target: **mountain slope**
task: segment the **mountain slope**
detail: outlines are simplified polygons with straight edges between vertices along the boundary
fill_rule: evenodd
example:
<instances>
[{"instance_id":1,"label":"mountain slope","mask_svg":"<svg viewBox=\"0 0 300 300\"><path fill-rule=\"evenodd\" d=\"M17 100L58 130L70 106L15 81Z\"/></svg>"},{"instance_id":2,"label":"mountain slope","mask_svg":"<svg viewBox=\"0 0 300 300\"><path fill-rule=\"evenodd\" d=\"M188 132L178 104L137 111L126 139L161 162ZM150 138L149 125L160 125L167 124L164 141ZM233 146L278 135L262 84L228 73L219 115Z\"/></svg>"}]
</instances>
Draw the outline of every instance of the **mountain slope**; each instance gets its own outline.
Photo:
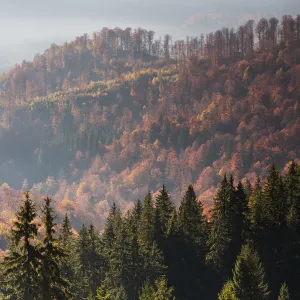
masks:
<instances>
[{"instance_id":1,"label":"mountain slope","mask_svg":"<svg viewBox=\"0 0 300 300\"><path fill-rule=\"evenodd\" d=\"M236 31L225 28L209 35L171 43L171 36L165 36L163 40L154 40L154 33L139 28L135 31L105 28L90 39L86 36L78 37L74 42L60 46L53 45L41 55L37 55L33 62L25 62L1 77L1 123L0 174L3 183L0 190L1 220L8 221L18 205L22 190L30 189L34 195L53 195L60 215L69 211L76 226L84 220L92 220L98 227L102 226L111 204L116 201L124 211L133 207L134 200L145 197L148 190L157 191L164 182L177 202L189 183L193 183L206 209L210 208L220 176L232 171L236 179L254 181L257 174L264 174L267 167L273 162L282 168L291 160L299 158L300 150L300 18L285 16L280 23L274 18L268 20L262 19L255 27L251 20ZM256 33L259 40L253 39Z\"/></svg>"}]
</instances>

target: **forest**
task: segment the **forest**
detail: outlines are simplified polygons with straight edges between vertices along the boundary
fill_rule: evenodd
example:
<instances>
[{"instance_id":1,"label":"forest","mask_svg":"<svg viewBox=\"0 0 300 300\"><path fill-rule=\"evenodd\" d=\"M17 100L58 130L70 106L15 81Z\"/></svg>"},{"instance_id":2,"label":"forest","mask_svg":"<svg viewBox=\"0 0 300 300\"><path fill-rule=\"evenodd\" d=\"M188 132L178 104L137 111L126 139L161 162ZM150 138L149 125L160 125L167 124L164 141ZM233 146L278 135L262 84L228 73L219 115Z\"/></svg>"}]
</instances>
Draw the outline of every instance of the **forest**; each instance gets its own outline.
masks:
<instances>
[{"instance_id":1,"label":"forest","mask_svg":"<svg viewBox=\"0 0 300 300\"><path fill-rule=\"evenodd\" d=\"M257 173L265 180L267 168L274 162L281 169L285 169L290 161L299 159L300 143L300 110L299 97L300 75L300 17L284 16L280 19L262 19L257 22L250 20L238 28L223 28L215 32L197 37L189 37L183 41L173 41L170 34L158 39L152 30L139 29L104 28L90 36L84 35L60 46L54 44L42 54L37 54L31 63L26 61L0 76L0 136L1 140L0 157L1 166L0 171L0 236L5 235L18 208L24 191L30 190L35 201L40 202L44 196L51 196L60 221L67 212L74 226L78 231L84 220L91 220L97 229L102 230L113 201L124 211L133 209L135 200L143 198L149 190L156 195L163 183L176 201L183 197L187 185L192 184L202 203L206 214L211 209L219 180L227 173L234 173L236 180L255 182ZM4 241L0 240L0 248L5 249Z\"/></svg>"},{"instance_id":2,"label":"forest","mask_svg":"<svg viewBox=\"0 0 300 300\"><path fill-rule=\"evenodd\" d=\"M25 193L24 199L16 214L10 236L9 247L0 268L0 289L3 299L73 299L148 300L189 299L250 300L276 299L281 300L300 299L299 281L300 213L300 166L293 161L285 172L281 173L274 164L268 169L266 180L262 184L258 176L253 187L249 182L244 186L240 181L236 184L232 174L225 174L214 197L214 205L209 218L204 214L203 205L197 198L193 186L188 187L177 209L164 184L154 200L150 191L142 201L136 201L133 210L123 214L114 203L111 207L103 232L99 233L93 224L82 224L79 232L75 233L67 213L59 226L55 222L55 214L50 197L44 198L42 207L38 209L29 192Z\"/></svg>"},{"instance_id":3,"label":"forest","mask_svg":"<svg viewBox=\"0 0 300 300\"><path fill-rule=\"evenodd\" d=\"M176 41L169 34L158 38L153 31L140 28L103 28L90 36L86 34L62 45L53 44L43 53L36 55L32 61L24 61L0 76L0 299L151 299L256 299L300 299L299 281L300 187L299 179L300 133L300 16L285 15L281 18L250 20L243 25Z\"/></svg>"}]
</instances>

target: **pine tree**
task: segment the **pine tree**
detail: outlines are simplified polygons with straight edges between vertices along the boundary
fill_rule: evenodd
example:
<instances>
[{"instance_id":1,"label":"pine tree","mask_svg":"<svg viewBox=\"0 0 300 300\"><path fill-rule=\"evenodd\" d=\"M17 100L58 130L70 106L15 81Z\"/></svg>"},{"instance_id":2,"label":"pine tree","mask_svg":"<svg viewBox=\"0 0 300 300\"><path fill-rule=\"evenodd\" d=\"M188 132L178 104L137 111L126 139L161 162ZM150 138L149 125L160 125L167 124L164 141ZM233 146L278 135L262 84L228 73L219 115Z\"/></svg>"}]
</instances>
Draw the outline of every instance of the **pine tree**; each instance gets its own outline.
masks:
<instances>
[{"instance_id":1,"label":"pine tree","mask_svg":"<svg viewBox=\"0 0 300 300\"><path fill-rule=\"evenodd\" d=\"M67 214L65 214L65 216L61 225L59 236L59 243L61 247L66 254L66 257L61 260L60 262L60 266L61 274L71 283L72 283L74 276L74 270L73 259L70 259L70 257L74 257L72 250L75 250L73 249L74 241L74 236L73 236L71 223Z\"/></svg>"},{"instance_id":2,"label":"pine tree","mask_svg":"<svg viewBox=\"0 0 300 300\"><path fill-rule=\"evenodd\" d=\"M293 161L290 165L288 170L288 174L286 175L285 182L286 190L287 202L289 206L288 213L287 222L289 226L290 227L295 229L300 230L300 169L298 165Z\"/></svg>"},{"instance_id":3,"label":"pine tree","mask_svg":"<svg viewBox=\"0 0 300 300\"><path fill-rule=\"evenodd\" d=\"M101 255L100 250L99 241L100 243L99 235L95 228L93 224L90 224L88 231L89 241L89 243L87 253L87 272L89 280L89 284L91 291L91 295L94 297L96 294L97 289L101 284L104 278L104 271L105 263L103 255Z\"/></svg>"},{"instance_id":4,"label":"pine tree","mask_svg":"<svg viewBox=\"0 0 300 300\"><path fill-rule=\"evenodd\" d=\"M67 256L63 249L59 247L57 241L54 236L55 234L54 212L51 206L51 199L48 197L44 199L45 203L42 209L42 219L45 230L45 234L40 251L42 255L42 262L40 270L42 294L43 299L69 299L70 294L68 291L69 284L61 275L59 267L59 262Z\"/></svg>"},{"instance_id":5,"label":"pine tree","mask_svg":"<svg viewBox=\"0 0 300 300\"><path fill-rule=\"evenodd\" d=\"M9 299L21 299L26 300L39 299L39 294L40 290L38 285L39 281L38 270L40 266L40 262L41 256L37 248L34 244L34 240L37 236L37 227L35 223L36 213L35 205L30 197L29 192L25 192L25 199L16 215L16 220L13 224L11 246L7 256L5 256L3 263L3 273L4 281L1 285L5 287L3 293Z\"/></svg>"},{"instance_id":6,"label":"pine tree","mask_svg":"<svg viewBox=\"0 0 300 300\"><path fill-rule=\"evenodd\" d=\"M232 280L228 280L224 285L221 291L218 295L218 300L238 300Z\"/></svg>"},{"instance_id":7,"label":"pine tree","mask_svg":"<svg viewBox=\"0 0 300 300\"><path fill-rule=\"evenodd\" d=\"M168 228L169 221L175 209L168 193L164 185L163 184L163 188L161 189L159 194L156 199L155 215L156 225L156 235L159 245L161 241L166 237Z\"/></svg>"},{"instance_id":8,"label":"pine tree","mask_svg":"<svg viewBox=\"0 0 300 300\"><path fill-rule=\"evenodd\" d=\"M206 257L207 261L214 266L214 268L220 271L226 269L226 263L231 240L230 224L228 219L230 204L228 200L229 197L228 192L228 184L229 184L225 175L217 192L217 194L214 200L214 208L212 209L211 222L211 229L209 235L208 241L208 245L209 251Z\"/></svg>"},{"instance_id":9,"label":"pine tree","mask_svg":"<svg viewBox=\"0 0 300 300\"><path fill-rule=\"evenodd\" d=\"M258 253L249 245L243 246L240 254L237 258L233 272L233 284L236 295L238 299L249 300L260 300L267 299L269 293L268 289L268 285L265 281L265 276L263 267L260 261Z\"/></svg>"},{"instance_id":10,"label":"pine tree","mask_svg":"<svg viewBox=\"0 0 300 300\"><path fill-rule=\"evenodd\" d=\"M205 269L205 261L207 238L207 225L206 218L203 214L203 208L201 202L197 201L197 199L193 187L190 185L187 190L180 205L178 215L178 233L176 236L176 229L172 231L175 233L170 238L173 245L169 245L169 253L173 254L172 260L169 272L169 279L171 284L177 287L176 292L176 296L182 294L182 297L184 297L192 299L192 295L196 296L199 291L199 282L203 282L204 275L202 276Z\"/></svg>"},{"instance_id":11,"label":"pine tree","mask_svg":"<svg viewBox=\"0 0 300 300\"><path fill-rule=\"evenodd\" d=\"M276 227L284 225L285 223L287 211L287 204L286 199L284 196L284 188L283 181L280 175L279 171L273 163L269 170L267 179L264 185L262 193L263 207L263 213L265 217L264 223L269 226L276 226Z\"/></svg>"},{"instance_id":12,"label":"pine tree","mask_svg":"<svg viewBox=\"0 0 300 300\"><path fill-rule=\"evenodd\" d=\"M206 218L203 214L203 207L201 203L197 199L192 185L190 185L184 196L183 200L179 208L178 217L179 226L181 231L182 231L186 238L192 241L198 249L203 248L203 251L205 251L207 229Z\"/></svg>"},{"instance_id":13,"label":"pine tree","mask_svg":"<svg viewBox=\"0 0 300 300\"><path fill-rule=\"evenodd\" d=\"M66 248L69 242L70 238L72 235L72 227L67 213L66 213L64 218L62 224L59 237L61 244L62 247L65 248Z\"/></svg>"},{"instance_id":14,"label":"pine tree","mask_svg":"<svg viewBox=\"0 0 300 300\"><path fill-rule=\"evenodd\" d=\"M234 193L234 198L231 205L232 215L229 221L231 225L231 245L230 249L231 257L232 265L236 257L239 253L241 249L243 243L246 237L249 232L249 213L247 197L245 193L244 188L241 182L239 182L237 187Z\"/></svg>"},{"instance_id":15,"label":"pine tree","mask_svg":"<svg viewBox=\"0 0 300 300\"><path fill-rule=\"evenodd\" d=\"M165 277L161 277L155 281L155 285L153 286L148 282L145 283L141 291L139 298L139 300L173 300L177 299L173 296L173 287L168 287L167 279Z\"/></svg>"},{"instance_id":16,"label":"pine tree","mask_svg":"<svg viewBox=\"0 0 300 300\"><path fill-rule=\"evenodd\" d=\"M139 223L138 232L138 241L142 248L147 249L151 249L152 246L154 242L155 226L155 219L153 203L151 193L149 192L145 198L141 215Z\"/></svg>"},{"instance_id":17,"label":"pine tree","mask_svg":"<svg viewBox=\"0 0 300 300\"><path fill-rule=\"evenodd\" d=\"M262 189L260 185L260 179L258 176L253 191L253 192L250 197L249 201L250 215L250 225L253 230L261 229L263 225L264 213L264 212L262 196Z\"/></svg>"},{"instance_id":18,"label":"pine tree","mask_svg":"<svg viewBox=\"0 0 300 300\"><path fill-rule=\"evenodd\" d=\"M283 283L281 287L280 292L278 298L278 300L291 300L289 293L288 287L286 283Z\"/></svg>"},{"instance_id":19,"label":"pine tree","mask_svg":"<svg viewBox=\"0 0 300 300\"><path fill-rule=\"evenodd\" d=\"M79 232L79 234L75 242L73 251L74 255L74 269L75 276L73 280L74 282L75 293L79 299L83 299L88 296L91 291L89 285L88 262L90 241L89 238L89 234L88 230L84 224L83 224Z\"/></svg>"}]
</instances>

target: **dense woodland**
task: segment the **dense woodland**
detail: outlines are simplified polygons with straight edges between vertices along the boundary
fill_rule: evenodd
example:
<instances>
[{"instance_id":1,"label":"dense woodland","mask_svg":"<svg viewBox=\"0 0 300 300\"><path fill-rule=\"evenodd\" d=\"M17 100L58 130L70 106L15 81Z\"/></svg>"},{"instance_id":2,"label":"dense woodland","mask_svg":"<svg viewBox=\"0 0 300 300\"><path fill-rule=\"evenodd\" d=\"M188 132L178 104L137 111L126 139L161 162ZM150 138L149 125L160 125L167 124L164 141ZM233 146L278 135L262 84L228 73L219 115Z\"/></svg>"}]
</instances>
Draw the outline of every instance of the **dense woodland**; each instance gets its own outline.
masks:
<instances>
[{"instance_id":1,"label":"dense woodland","mask_svg":"<svg viewBox=\"0 0 300 300\"><path fill-rule=\"evenodd\" d=\"M255 185L235 183L232 175L224 175L214 198L214 205L209 220L204 213L202 204L197 198L192 185L188 187L177 209L164 185L154 200L150 191L142 201L137 200L132 211L123 214L115 204L112 205L102 235L98 232L93 224L83 224L78 233L74 232L67 213L59 226L55 224L55 214L50 197L45 198L40 209L31 199L30 193L26 192L13 224L10 236L9 248L1 264L0 273L0 289L3 299L71 299L150 300L185 299L254 300L276 299L281 300L299 299L300 263L299 259L300 243L300 166L293 161L284 174L273 164L269 169L264 183L257 177Z\"/></svg>"},{"instance_id":2,"label":"dense woodland","mask_svg":"<svg viewBox=\"0 0 300 300\"><path fill-rule=\"evenodd\" d=\"M275 18L261 20L255 24L252 20L236 29L224 28L213 33L188 38L184 41L175 41L168 35L160 39L156 39L154 32L141 29L104 28L90 37L85 35L61 46L53 45L42 54L35 56L34 60L17 65L9 72L0 76L0 164L0 205L0 232L5 232L19 205L24 191L31 190L33 199L38 202L46 195L51 196L60 221L67 212L77 231L84 220L92 220L97 229L102 229L111 206L114 201L122 211L133 209L135 199L142 199L149 190L156 195L163 182L175 201L183 196L186 188L191 182L204 205L205 214L209 212L219 179L226 173L234 173L235 178L245 183L247 178L253 185L257 174L265 180L267 168L274 162L282 170L290 161L299 159L300 143L300 17L284 16L280 21Z\"/></svg>"}]
</instances>

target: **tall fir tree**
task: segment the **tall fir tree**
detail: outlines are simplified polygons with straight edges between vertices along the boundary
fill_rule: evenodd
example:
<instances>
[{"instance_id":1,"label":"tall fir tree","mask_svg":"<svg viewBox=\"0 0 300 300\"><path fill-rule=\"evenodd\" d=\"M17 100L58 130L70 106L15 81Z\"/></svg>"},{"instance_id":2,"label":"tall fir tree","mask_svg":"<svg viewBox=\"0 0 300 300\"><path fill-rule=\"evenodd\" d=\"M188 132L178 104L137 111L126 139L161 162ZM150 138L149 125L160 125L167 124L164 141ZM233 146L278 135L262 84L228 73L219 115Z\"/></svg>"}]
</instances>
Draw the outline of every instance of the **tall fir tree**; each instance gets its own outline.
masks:
<instances>
[{"instance_id":1,"label":"tall fir tree","mask_svg":"<svg viewBox=\"0 0 300 300\"><path fill-rule=\"evenodd\" d=\"M45 235L42 242L40 249L42 256L42 261L41 266L39 271L41 279L42 297L44 299L68 299L71 295L68 290L69 284L67 280L61 276L59 265L60 261L67 256L66 252L62 248L58 246L58 240L54 237L55 233L54 212L51 206L52 199L48 197L44 199L45 202L42 208L42 220L44 227L45 231Z\"/></svg>"},{"instance_id":2,"label":"tall fir tree","mask_svg":"<svg viewBox=\"0 0 300 300\"><path fill-rule=\"evenodd\" d=\"M288 225L292 228L298 230L296 231L300 232L300 170L299 166L294 162L293 160L289 167L288 172L285 178L286 193L287 201L287 202L289 206L287 220Z\"/></svg>"},{"instance_id":3,"label":"tall fir tree","mask_svg":"<svg viewBox=\"0 0 300 300\"><path fill-rule=\"evenodd\" d=\"M156 280L154 285L151 285L147 280L144 285L139 296L139 300L174 300L176 299L173 293L174 288L173 287L169 287L168 284L166 277L162 277Z\"/></svg>"},{"instance_id":4,"label":"tall fir tree","mask_svg":"<svg viewBox=\"0 0 300 300\"><path fill-rule=\"evenodd\" d=\"M285 283L283 283L281 287L279 295L277 300L291 300L287 284Z\"/></svg>"},{"instance_id":5,"label":"tall fir tree","mask_svg":"<svg viewBox=\"0 0 300 300\"><path fill-rule=\"evenodd\" d=\"M72 228L71 223L69 219L68 214L66 213L62 223L60 231L59 238L61 245L63 248L67 248L67 246L70 240L70 238L72 235Z\"/></svg>"},{"instance_id":6,"label":"tall fir tree","mask_svg":"<svg viewBox=\"0 0 300 300\"><path fill-rule=\"evenodd\" d=\"M164 187L160 190L159 194L156 199L155 206L155 210L156 232L156 237L159 244L160 245L163 241L167 234L169 222L175 209L175 208L166 189L165 185L162 186Z\"/></svg>"},{"instance_id":7,"label":"tall fir tree","mask_svg":"<svg viewBox=\"0 0 300 300\"><path fill-rule=\"evenodd\" d=\"M275 165L273 164L269 169L267 178L263 188L262 195L263 207L264 221L267 226L274 226L279 227L284 225L286 220L287 208L287 204L286 199L284 196L284 188L283 181L280 175L279 171Z\"/></svg>"},{"instance_id":8,"label":"tall fir tree","mask_svg":"<svg viewBox=\"0 0 300 300\"><path fill-rule=\"evenodd\" d=\"M257 177L254 188L249 200L250 218L250 224L252 231L256 231L260 229L262 229L264 217L264 209L263 205L264 205L262 198L262 189L260 183L260 179L261 178Z\"/></svg>"},{"instance_id":9,"label":"tall fir tree","mask_svg":"<svg viewBox=\"0 0 300 300\"><path fill-rule=\"evenodd\" d=\"M173 243L170 247L169 252L174 253L172 262L170 266L169 276L171 284L178 287L176 290L176 295L185 298L193 299L198 297L201 287L204 283L205 260L208 230L206 218L203 213L203 206L197 199L192 185L190 185L187 190L180 205L178 215L178 230L179 234L176 235L176 230L172 237Z\"/></svg>"},{"instance_id":10,"label":"tall fir tree","mask_svg":"<svg viewBox=\"0 0 300 300\"><path fill-rule=\"evenodd\" d=\"M249 300L260 300L267 299L269 295L268 285L265 281L265 276L263 267L258 254L249 244L243 246L240 254L237 258L233 272L233 284L236 295L238 299Z\"/></svg>"},{"instance_id":11,"label":"tall fir tree","mask_svg":"<svg viewBox=\"0 0 300 300\"><path fill-rule=\"evenodd\" d=\"M34 222L36 217L36 210L35 205L31 199L29 192L25 192L25 199L16 215L16 220L13 224L11 246L8 253L5 257L3 263L3 281L1 285L3 287L3 294L9 299L20 299L25 300L40 299L40 295L41 291L39 283L39 276L38 271L40 267L41 255L34 242L37 237L37 226Z\"/></svg>"},{"instance_id":12,"label":"tall fir tree","mask_svg":"<svg viewBox=\"0 0 300 300\"><path fill-rule=\"evenodd\" d=\"M230 184L227 179L226 175L225 175L217 192L217 194L214 200L214 207L211 212L211 220L210 231L208 239L208 253L206 259L216 270L221 271L225 271L225 273L229 271L226 262L228 259L229 251L231 240L231 234L230 225L228 217L229 215L230 202L228 200L229 197L228 192L228 185Z\"/></svg>"}]
</instances>

